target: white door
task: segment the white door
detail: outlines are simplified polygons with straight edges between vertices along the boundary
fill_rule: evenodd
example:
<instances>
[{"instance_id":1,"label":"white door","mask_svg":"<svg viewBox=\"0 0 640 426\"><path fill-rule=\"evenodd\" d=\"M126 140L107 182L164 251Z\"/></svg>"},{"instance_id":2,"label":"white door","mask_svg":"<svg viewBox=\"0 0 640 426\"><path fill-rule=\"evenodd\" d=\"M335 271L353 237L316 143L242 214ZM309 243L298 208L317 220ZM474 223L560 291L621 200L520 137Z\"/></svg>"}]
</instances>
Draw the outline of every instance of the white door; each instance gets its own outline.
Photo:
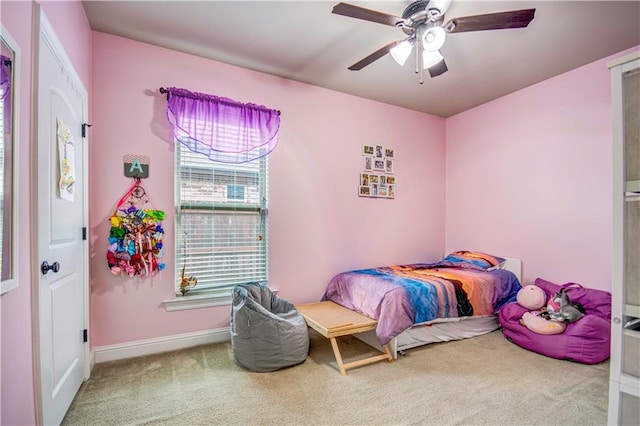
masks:
<instances>
[{"instance_id":1,"label":"white door","mask_svg":"<svg viewBox=\"0 0 640 426\"><path fill-rule=\"evenodd\" d=\"M37 226L39 278L38 299L38 314L39 356L42 420L44 424L60 424L85 376L85 346L83 332L85 324L86 265L85 261L86 243L82 237L85 217L84 142L82 135L82 125L87 102L87 94L46 18L41 15L38 62L37 187ZM61 162L68 168L61 169ZM65 183L61 188L61 178Z\"/></svg>"}]
</instances>

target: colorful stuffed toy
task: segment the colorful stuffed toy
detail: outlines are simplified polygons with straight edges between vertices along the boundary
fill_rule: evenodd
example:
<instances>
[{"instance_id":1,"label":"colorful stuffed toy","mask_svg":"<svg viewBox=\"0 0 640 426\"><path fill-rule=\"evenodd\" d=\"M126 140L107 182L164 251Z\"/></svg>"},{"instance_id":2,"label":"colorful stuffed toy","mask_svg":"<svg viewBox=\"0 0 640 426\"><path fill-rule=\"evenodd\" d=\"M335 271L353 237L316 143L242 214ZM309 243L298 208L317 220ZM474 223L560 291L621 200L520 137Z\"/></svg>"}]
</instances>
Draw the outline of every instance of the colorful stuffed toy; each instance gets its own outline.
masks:
<instances>
[{"instance_id":1,"label":"colorful stuffed toy","mask_svg":"<svg viewBox=\"0 0 640 426\"><path fill-rule=\"evenodd\" d=\"M518 292L516 299L519 305L531 311L523 314L520 323L532 331L538 334L558 334L564 332L567 324L578 320L584 316L584 308L578 303L571 303L564 287L546 302L546 293L540 288L534 285L527 285Z\"/></svg>"},{"instance_id":2,"label":"colorful stuffed toy","mask_svg":"<svg viewBox=\"0 0 640 426\"><path fill-rule=\"evenodd\" d=\"M109 220L111 226L108 240L107 259L110 270L113 275L133 277L137 275L146 277L164 269L165 265L160 262L162 255L164 230L161 224L166 215L163 211L143 207L149 202L139 180L135 180L131 188L119 201L115 211Z\"/></svg>"},{"instance_id":3,"label":"colorful stuffed toy","mask_svg":"<svg viewBox=\"0 0 640 426\"><path fill-rule=\"evenodd\" d=\"M584 316L585 310L583 306L579 303L574 303L570 301L565 288L561 288L547 304L547 308L545 313L543 313L543 317L552 320L569 323L577 321Z\"/></svg>"},{"instance_id":4,"label":"colorful stuffed toy","mask_svg":"<svg viewBox=\"0 0 640 426\"><path fill-rule=\"evenodd\" d=\"M521 324L537 334L558 334L563 332L566 326L563 322L551 321L542 316L544 311L543 309L547 301L547 296L543 289L535 285L526 285L517 293L516 300L518 304L525 308L530 310L530 312L525 312L520 321Z\"/></svg>"}]
</instances>

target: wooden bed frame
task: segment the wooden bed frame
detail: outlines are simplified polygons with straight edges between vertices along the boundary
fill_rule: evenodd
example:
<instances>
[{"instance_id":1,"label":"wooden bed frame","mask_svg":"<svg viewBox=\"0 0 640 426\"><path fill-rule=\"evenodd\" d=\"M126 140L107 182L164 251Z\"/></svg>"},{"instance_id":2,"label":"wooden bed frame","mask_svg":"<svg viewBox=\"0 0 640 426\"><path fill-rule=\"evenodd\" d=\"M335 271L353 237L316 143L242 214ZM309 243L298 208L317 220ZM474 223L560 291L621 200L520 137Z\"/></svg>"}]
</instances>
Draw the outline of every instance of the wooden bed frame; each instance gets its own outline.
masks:
<instances>
[{"instance_id":1,"label":"wooden bed frame","mask_svg":"<svg viewBox=\"0 0 640 426\"><path fill-rule=\"evenodd\" d=\"M388 346L394 359L398 358L398 354L404 355L404 350L432 343L468 338L488 333L499 328L497 315L488 315L490 316L463 317L434 321L415 325L404 331L389 342ZM505 262L501 265L501 269L505 269L514 273L522 284L522 263L520 259L514 258L505 258ZM378 341L374 330L353 335L357 338L384 353L384 350Z\"/></svg>"}]
</instances>

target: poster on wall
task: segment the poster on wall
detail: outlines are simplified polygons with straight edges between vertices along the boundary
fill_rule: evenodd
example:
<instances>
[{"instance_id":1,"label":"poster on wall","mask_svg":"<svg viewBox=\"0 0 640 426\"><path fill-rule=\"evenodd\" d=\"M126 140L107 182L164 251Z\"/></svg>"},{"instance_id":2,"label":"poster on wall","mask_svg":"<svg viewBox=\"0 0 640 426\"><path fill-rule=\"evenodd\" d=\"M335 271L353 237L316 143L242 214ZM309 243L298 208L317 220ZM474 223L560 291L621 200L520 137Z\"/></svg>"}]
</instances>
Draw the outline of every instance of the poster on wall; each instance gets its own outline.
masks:
<instances>
[{"instance_id":1,"label":"poster on wall","mask_svg":"<svg viewBox=\"0 0 640 426\"><path fill-rule=\"evenodd\" d=\"M396 178L393 176L396 157L395 149L379 145L362 145L361 153L363 157L363 170L360 174L358 193L359 197L382 198L391 199L395 198L395 192Z\"/></svg>"},{"instance_id":2,"label":"poster on wall","mask_svg":"<svg viewBox=\"0 0 640 426\"><path fill-rule=\"evenodd\" d=\"M76 181L75 164L75 141L71 130L67 124L63 122L60 118L56 117L56 132L58 149L59 167L60 178L59 183L59 195L63 200L74 201L74 185Z\"/></svg>"}]
</instances>

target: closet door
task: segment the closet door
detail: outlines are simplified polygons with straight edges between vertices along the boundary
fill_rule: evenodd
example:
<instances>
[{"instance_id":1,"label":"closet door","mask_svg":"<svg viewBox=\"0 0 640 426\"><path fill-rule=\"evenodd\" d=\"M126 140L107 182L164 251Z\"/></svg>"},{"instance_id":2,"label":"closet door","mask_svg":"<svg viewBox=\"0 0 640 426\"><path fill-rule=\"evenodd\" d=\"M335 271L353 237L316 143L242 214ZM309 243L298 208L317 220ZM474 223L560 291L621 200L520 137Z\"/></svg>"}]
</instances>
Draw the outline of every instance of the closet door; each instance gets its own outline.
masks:
<instances>
[{"instance_id":1,"label":"closet door","mask_svg":"<svg viewBox=\"0 0 640 426\"><path fill-rule=\"evenodd\" d=\"M614 226L613 230L614 244L613 256L611 361L609 409L608 424L613 425L636 425L640 416L640 94L640 54L636 53L610 64L612 81L614 184Z\"/></svg>"}]
</instances>

